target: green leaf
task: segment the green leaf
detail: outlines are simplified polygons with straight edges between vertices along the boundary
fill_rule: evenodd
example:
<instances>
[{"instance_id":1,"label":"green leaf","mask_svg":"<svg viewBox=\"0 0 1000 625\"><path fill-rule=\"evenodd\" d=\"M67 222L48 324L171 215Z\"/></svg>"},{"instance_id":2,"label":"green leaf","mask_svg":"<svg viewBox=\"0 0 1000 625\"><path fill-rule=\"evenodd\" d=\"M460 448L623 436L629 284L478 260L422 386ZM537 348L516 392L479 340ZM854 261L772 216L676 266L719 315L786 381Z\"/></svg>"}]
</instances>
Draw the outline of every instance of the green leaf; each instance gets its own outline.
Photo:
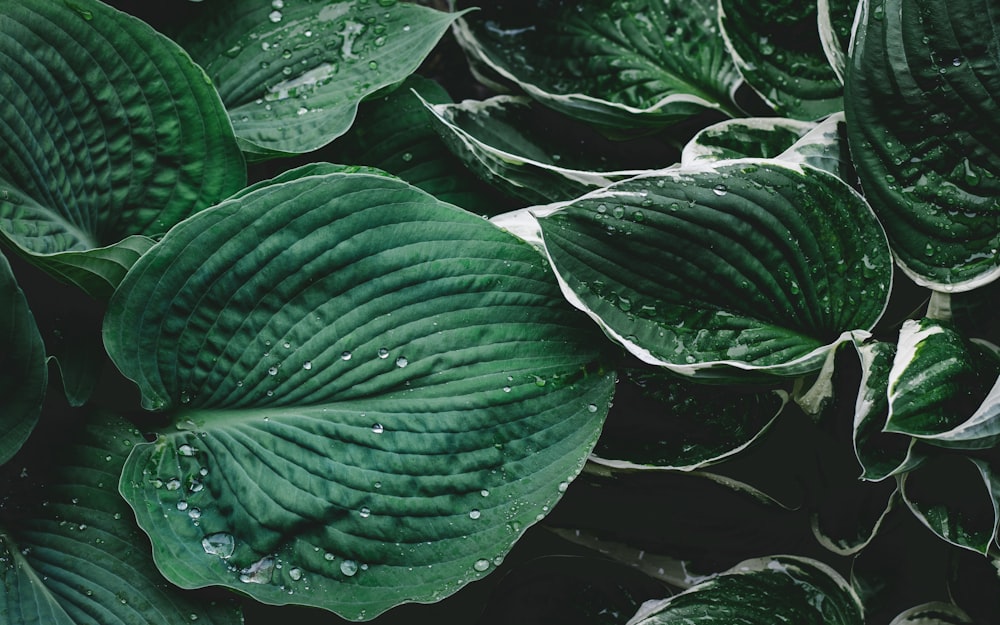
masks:
<instances>
[{"instance_id":1,"label":"green leaf","mask_svg":"<svg viewBox=\"0 0 1000 625\"><path fill-rule=\"evenodd\" d=\"M815 127L815 123L776 117L758 117L727 120L708 126L699 131L684 147L681 159L682 166L691 166L701 162L707 163L742 158L775 158L789 148L804 135Z\"/></svg>"},{"instance_id":2,"label":"green leaf","mask_svg":"<svg viewBox=\"0 0 1000 625\"><path fill-rule=\"evenodd\" d=\"M595 463L617 469L693 470L717 463L744 450L761 436L784 409L788 398L787 393L780 391L749 391L742 389L700 385L657 369L626 369L616 392L615 407L590 460Z\"/></svg>"},{"instance_id":3,"label":"green leaf","mask_svg":"<svg viewBox=\"0 0 1000 625\"><path fill-rule=\"evenodd\" d=\"M536 211L547 251L568 299L591 316L606 333L640 359L685 375L737 375L740 371L779 375L799 375L819 368L829 351L854 331L871 329L884 309L891 281L891 263L884 235L866 203L847 185L828 173L808 167L774 161L746 159L693 168L670 169L630 179L571 202Z\"/></svg>"},{"instance_id":4,"label":"green leaf","mask_svg":"<svg viewBox=\"0 0 1000 625\"><path fill-rule=\"evenodd\" d=\"M411 3L394 1L338 0L316 4L305 2L274 3L261 0L223 0L208 2L178 38L216 83L245 151L257 159L311 151L324 146L347 131L354 121L360 101L380 90L401 81L415 71L458 15L440 12Z\"/></svg>"},{"instance_id":5,"label":"green leaf","mask_svg":"<svg viewBox=\"0 0 1000 625\"><path fill-rule=\"evenodd\" d=\"M528 526L545 516L580 469L596 441L613 391L613 374L596 371L600 343L582 318L564 304L541 256L533 248L484 221L397 180L361 174L329 174L276 183L206 211L176 227L132 269L110 304L104 330L106 348L121 371L140 385L144 406L167 411L171 424L153 443L137 446L123 472L121 488L152 540L160 571L180 587L228 586L268 603L313 605L363 620L403 602L438 600L489 572Z\"/></svg>"},{"instance_id":6,"label":"green leaf","mask_svg":"<svg viewBox=\"0 0 1000 625\"><path fill-rule=\"evenodd\" d=\"M518 0L488 6L456 22L456 34L470 56L515 83L536 100L572 117L610 128L638 128L670 125L709 110L718 110L735 117L734 94L741 82L716 28L716 0L693 0L681 3L625 0L539 3L526 0Z\"/></svg>"},{"instance_id":7,"label":"green leaf","mask_svg":"<svg viewBox=\"0 0 1000 625\"><path fill-rule=\"evenodd\" d=\"M897 486L895 481L887 480L876 484L854 480L826 489L818 498L817 507L812 516L811 524L816 541L832 552L843 556L854 555L869 545L879 531L892 510L896 500Z\"/></svg>"},{"instance_id":8,"label":"green leaf","mask_svg":"<svg viewBox=\"0 0 1000 625\"><path fill-rule=\"evenodd\" d=\"M845 104L850 145L865 193L887 231L899 266L919 284L940 290L971 290L1000 277L1000 157L994 149L1000 134L1000 60L993 52L993 7L987 1L951 2L944 0L865 0L847 76Z\"/></svg>"},{"instance_id":9,"label":"green leaf","mask_svg":"<svg viewBox=\"0 0 1000 625\"><path fill-rule=\"evenodd\" d=\"M852 29L859 0L818 0L817 5L819 36L823 50L829 63L841 84L843 84L846 71L846 66Z\"/></svg>"},{"instance_id":10,"label":"green leaf","mask_svg":"<svg viewBox=\"0 0 1000 625\"><path fill-rule=\"evenodd\" d=\"M817 3L782 0L751 1L747 0L719 0L719 22L726 45L745 80L779 115L804 120L816 120L843 109L842 84L828 62L820 39Z\"/></svg>"},{"instance_id":11,"label":"green leaf","mask_svg":"<svg viewBox=\"0 0 1000 625\"><path fill-rule=\"evenodd\" d=\"M884 430L889 413L889 401L888 396L889 378L896 352L896 345L885 342L870 342L856 346L861 361L862 373L855 409L853 428L854 451L862 468L861 479L876 481L910 470L920 463L922 456L915 452L916 438Z\"/></svg>"},{"instance_id":12,"label":"green leaf","mask_svg":"<svg viewBox=\"0 0 1000 625\"><path fill-rule=\"evenodd\" d=\"M889 412L885 430L909 435L937 445L970 449L992 447L1000 437L1000 419L996 418L996 409L982 403L1000 376L1000 360L992 353L966 340L950 323L926 318L919 321L907 320L901 328L898 347L888 379Z\"/></svg>"},{"instance_id":13,"label":"green leaf","mask_svg":"<svg viewBox=\"0 0 1000 625\"><path fill-rule=\"evenodd\" d=\"M943 540L959 547L986 554L995 540L1000 507L1000 480L990 464L982 460L960 456L940 455L928 460L918 470L907 473L900 478L900 490L906 503L917 518Z\"/></svg>"},{"instance_id":14,"label":"green leaf","mask_svg":"<svg viewBox=\"0 0 1000 625\"><path fill-rule=\"evenodd\" d=\"M7 462L21 447L34 428L40 415L48 379L48 372L45 356L45 349L34 318L22 291L18 285L6 257L0 254L0 371L4 372L0 379L0 465Z\"/></svg>"},{"instance_id":15,"label":"green leaf","mask_svg":"<svg viewBox=\"0 0 1000 625\"><path fill-rule=\"evenodd\" d=\"M424 101L436 104L450 103L451 99L442 87L432 80L413 75L388 94L362 103L354 127L330 147L340 161L365 164L383 169L443 200L479 214L497 214L513 207L513 203L498 195L494 189L481 181L445 146L434 127L433 115L425 108Z\"/></svg>"},{"instance_id":16,"label":"green leaf","mask_svg":"<svg viewBox=\"0 0 1000 625\"><path fill-rule=\"evenodd\" d=\"M742 562L726 573L660 602L647 602L629 623L633 625L666 625L676 623L702 621L756 625L770 625L778 621L800 625L862 625L864 621L861 602L850 586L835 570L816 560L792 556L774 556Z\"/></svg>"},{"instance_id":17,"label":"green leaf","mask_svg":"<svg viewBox=\"0 0 1000 625\"><path fill-rule=\"evenodd\" d=\"M557 115L540 111L540 106L525 96L497 96L484 101L467 100L457 104L432 104L422 100L436 122L435 126L451 150L484 179L512 195L521 197L531 202L545 202L575 198L589 191L640 173L647 168L626 169L627 165L612 160L612 150L607 148L610 141L597 139L585 126L562 122L562 128L557 128ZM638 160L634 152L629 160L638 167Z\"/></svg>"},{"instance_id":18,"label":"green leaf","mask_svg":"<svg viewBox=\"0 0 1000 625\"><path fill-rule=\"evenodd\" d=\"M13 624L66 625L177 625L194 622L215 625L236 625L243 622L240 612L230 601L212 601L180 591L164 583L150 558L148 542L131 519L131 511L116 490L119 474L130 448L143 440L138 431L119 419L100 417L84 428L71 427L71 433L55 445L55 454L34 454L18 473L9 473L4 492L11 495L0 512L0 622Z\"/></svg>"},{"instance_id":19,"label":"green leaf","mask_svg":"<svg viewBox=\"0 0 1000 625\"><path fill-rule=\"evenodd\" d=\"M856 177L848 148L845 119L842 112L836 112L817 124L777 158L790 162L803 163L830 172L852 186L856 186Z\"/></svg>"},{"instance_id":20,"label":"green leaf","mask_svg":"<svg viewBox=\"0 0 1000 625\"><path fill-rule=\"evenodd\" d=\"M0 237L37 265L99 297L107 297L136 257L149 247L145 236L156 236L191 214L226 197L245 183L245 167L221 101L202 71L177 45L136 19L93 0L72 2L4 3L0 8L5 34L0 41L0 116L5 129L0 145Z\"/></svg>"},{"instance_id":21,"label":"green leaf","mask_svg":"<svg viewBox=\"0 0 1000 625\"><path fill-rule=\"evenodd\" d=\"M888 625L973 625L973 622L963 610L954 604L941 602L929 602L903 611L892 620Z\"/></svg>"}]
</instances>

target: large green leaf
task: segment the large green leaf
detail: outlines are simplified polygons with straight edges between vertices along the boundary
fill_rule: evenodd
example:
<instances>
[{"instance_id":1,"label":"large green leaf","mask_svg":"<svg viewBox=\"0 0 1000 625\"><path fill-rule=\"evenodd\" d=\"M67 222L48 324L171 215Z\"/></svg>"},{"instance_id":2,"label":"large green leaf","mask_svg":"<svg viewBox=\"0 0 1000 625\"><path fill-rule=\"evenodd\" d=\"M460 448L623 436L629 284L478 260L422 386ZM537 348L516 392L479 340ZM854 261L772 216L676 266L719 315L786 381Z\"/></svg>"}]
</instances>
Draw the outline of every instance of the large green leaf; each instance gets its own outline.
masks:
<instances>
[{"instance_id":1,"label":"large green leaf","mask_svg":"<svg viewBox=\"0 0 1000 625\"><path fill-rule=\"evenodd\" d=\"M616 392L615 406L591 457L591 462L617 469L648 470L694 470L716 463L742 451L760 437L783 410L789 397L784 391L763 391L700 385L660 369L626 369Z\"/></svg>"},{"instance_id":2,"label":"large green leaf","mask_svg":"<svg viewBox=\"0 0 1000 625\"><path fill-rule=\"evenodd\" d=\"M659 602L647 602L631 621L629 625L664 625L699 622L737 623L749 625L770 625L776 622L791 623L798 625L862 625L864 621L861 602L848 583L833 569L819 561L793 556L772 556L743 562L724 574L697 585L679 594Z\"/></svg>"},{"instance_id":3,"label":"large green leaf","mask_svg":"<svg viewBox=\"0 0 1000 625\"><path fill-rule=\"evenodd\" d=\"M378 91L401 81L414 72L457 16L410 3L393 0L333 0L321 3L256 0L221 0L205 3L204 10L192 18L179 39L217 84L244 150L258 159L311 151L325 145L347 131L355 119L359 102Z\"/></svg>"},{"instance_id":4,"label":"large green leaf","mask_svg":"<svg viewBox=\"0 0 1000 625\"><path fill-rule=\"evenodd\" d=\"M329 151L337 156L336 161L369 165L385 170L443 200L479 214L497 214L513 207L514 202L497 194L495 189L484 183L463 165L462 161L447 148L434 128L432 116L423 103L445 104L452 101L443 87L431 80L413 75L388 94L366 101L360 106L357 120L350 131L330 146Z\"/></svg>"},{"instance_id":5,"label":"large green leaf","mask_svg":"<svg viewBox=\"0 0 1000 625\"><path fill-rule=\"evenodd\" d=\"M28 304L16 281L6 257L0 254L0 369L4 372L0 379L0 465L8 461L20 448L36 425L40 414L47 384L48 373L43 342Z\"/></svg>"},{"instance_id":6,"label":"large green leaf","mask_svg":"<svg viewBox=\"0 0 1000 625\"><path fill-rule=\"evenodd\" d=\"M150 244L143 235L158 235L191 214L226 197L246 182L244 163L221 101L202 70L175 44L140 21L94 0L25 3L9 1L0 2L4 26L0 41L0 179L0 236L41 267L97 296L108 296L134 261Z\"/></svg>"},{"instance_id":7,"label":"large green leaf","mask_svg":"<svg viewBox=\"0 0 1000 625\"><path fill-rule=\"evenodd\" d=\"M891 262L884 234L864 200L838 178L810 167L750 158L699 167L665 170L633 178L567 203L537 211L546 249L568 299L589 314L609 335L642 360L687 375L735 375L738 369L778 375L798 375L819 368L829 351L851 332L870 330L885 308L891 281Z\"/></svg>"},{"instance_id":8,"label":"large green leaf","mask_svg":"<svg viewBox=\"0 0 1000 625\"><path fill-rule=\"evenodd\" d=\"M983 460L954 455L941 455L928 460L917 470L906 473L900 479L900 489L904 499L916 517L942 539L954 545L984 554L991 549L996 539L997 525L1000 514L1000 479L991 464Z\"/></svg>"},{"instance_id":9,"label":"large green leaf","mask_svg":"<svg viewBox=\"0 0 1000 625\"><path fill-rule=\"evenodd\" d=\"M906 434L937 445L973 449L992 447L1000 438L1000 420L991 401L983 402L1000 377L1000 361L995 354L965 339L950 323L925 318L920 320L907 320L901 328L898 347L888 379L889 411L885 431Z\"/></svg>"},{"instance_id":10,"label":"large green leaf","mask_svg":"<svg viewBox=\"0 0 1000 625\"><path fill-rule=\"evenodd\" d=\"M397 180L361 174L327 174L276 183L210 209L176 227L133 268L110 303L104 331L106 347L119 368L139 385L145 406L168 412L171 425L154 442L136 447L123 472L121 488L153 542L158 566L171 581L183 587L227 585L269 603L322 606L353 619L371 618L400 602L438 600L488 572L527 527L545 516L581 468L597 437L613 391L613 375L596 370L599 345L584 319L565 305L538 251L480 219Z\"/></svg>"},{"instance_id":11,"label":"large green leaf","mask_svg":"<svg viewBox=\"0 0 1000 625\"><path fill-rule=\"evenodd\" d=\"M845 104L850 144L865 193L888 232L898 263L917 283L941 290L969 290L1000 277L1000 156L995 149L1000 134L1000 60L995 53L996 9L988 0L957 2L945 0L865 0L847 73Z\"/></svg>"},{"instance_id":12,"label":"large green leaf","mask_svg":"<svg viewBox=\"0 0 1000 625\"><path fill-rule=\"evenodd\" d=\"M841 82L827 60L820 38L817 2L791 2L787 0L718 0L720 26L727 46L747 83L780 115L805 120L814 120L841 110L843 106Z\"/></svg>"},{"instance_id":13,"label":"large green leaf","mask_svg":"<svg viewBox=\"0 0 1000 625\"><path fill-rule=\"evenodd\" d=\"M10 496L0 508L0 622L12 625L177 625L195 622L213 625L236 625L243 622L240 612L231 601L216 601L182 592L166 583L152 562L148 542L132 520L131 511L116 489L121 468L132 447L143 440L139 432L120 419L99 417L85 427L72 426L59 440L49 439L47 453L35 453L6 476L3 493Z\"/></svg>"},{"instance_id":14,"label":"large green leaf","mask_svg":"<svg viewBox=\"0 0 1000 625\"><path fill-rule=\"evenodd\" d=\"M541 3L530 0L515 0L487 5L457 22L457 35L472 58L483 63L543 103L573 117L612 128L637 128L668 125L713 108L736 116L733 95L742 82L717 31L715 0L693 0L678 2L620 0L571 2L564 0Z\"/></svg>"}]
</instances>

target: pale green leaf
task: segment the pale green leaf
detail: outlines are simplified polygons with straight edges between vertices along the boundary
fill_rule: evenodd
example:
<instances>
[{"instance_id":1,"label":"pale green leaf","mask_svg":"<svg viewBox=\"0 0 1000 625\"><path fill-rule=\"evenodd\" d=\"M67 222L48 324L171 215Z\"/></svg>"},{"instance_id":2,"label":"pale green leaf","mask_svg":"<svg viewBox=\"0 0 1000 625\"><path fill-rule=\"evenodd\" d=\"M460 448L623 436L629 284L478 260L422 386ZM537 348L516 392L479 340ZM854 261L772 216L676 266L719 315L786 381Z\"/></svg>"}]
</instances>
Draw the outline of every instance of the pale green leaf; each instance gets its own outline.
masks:
<instances>
[{"instance_id":1,"label":"pale green leaf","mask_svg":"<svg viewBox=\"0 0 1000 625\"><path fill-rule=\"evenodd\" d=\"M527 0L517 0L487 5L457 22L456 33L467 53L544 104L576 118L610 128L638 128L669 125L712 109L736 116L733 95L742 82L718 33L715 0L691 0L684 2L663 2L654 0L597 2L592 1L539 3Z\"/></svg>"},{"instance_id":2,"label":"pale green leaf","mask_svg":"<svg viewBox=\"0 0 1000 625\"><path fill-rule=\"evenodd\" d=\"M290 1L278 7L266 0L218 0L207 3L178 38L216 83L244 149L257 159L316 150L345 133L354 121L360 101L399 82L414 72L447 30L456 16L407 2L354 0L336 0L320 3Z\"/></svg>"},{"instance_id":3,"label":"pale green leaf","mask_svg":"<svg viewBox=\"0 0 1000 625\"><path fill-rule=\"evenodd\" d=\"M269 603L319 606L354 619L368 619L401 602L439 600L489 572L528 526L545 516L580 469L596 441L613 392L613 375L598 370L600 344L582 317L565 305L542 257L532 247L476 217L395 179L361 174L325 174L276 183L207 210L175 228L134 266L111 302L104 329L105 345L118 367L141 387L144 406L166 411L171 424L153 443L136 446L123 474L122 489L152 541L160 570L182 587L227 586Z\"/></svg>"},{"instance_id":4,"label":"pale green leaf","mask_svg":"<svg viewBox=\"0 0 1000 625\"><path fill-rule=\"evenodd\" d=\"M846 81L845 107L850 145L864 191L887 231L899 266L919 284L943 291L971 290L1000 277L1000 157L995 148L1000 134L1000 58L995 54L996 8L986 0L956 2L945 0L864 0L862 4Z\"/></svg>"},{"instance_id":5,"label":"pale green leaf","mask_svg":"<svg viewBox=\"0 0 1000 625\"><path fill-rule=\"evenodd\" d=\"M816 560L793 556L774 556L742 562L725 573L660 602L647 602L627 625L667 625L700 621L754 625L771 625L777 621L799 625L862 625L864 621L861 602L846 580L832 568Z\"/></svg>"},{"instance_id":6,"label":"pale green leaf","mask_svg":"<svg viewBox=\"0 0 1000 625\"><path fill-rule=\"evenodd\" d=\"M72 2L2 3L0 13L5 25L0 45L0 117L5 128L0 144L0 236L39 266L97 296L107 297L146 244L129 235L158 235L191 214L226 197L245 183L245 168L222 103L204 73L181 48L140 21L94 0Z\"/></svg>"},{"instance_id":7,"label":"pale green leaf","mask_svg":"<svg viewBox=\"0 0 1000 625\"><path fill-rule=\"evenodd\" d=\"M575 200L536 210L546 248L567 299L590 315L606 333L642 360L687 375L736 375L741 371L759 374L796 375L819 369L829 351L856 331L867 331L878 321L888 298L892 269L885 236L865 201L838 178L814 168L766 160L746 159L693 168L670 169L633 178Z\"/></svg>"},{"instance_id":8,"label":"pale green leaf","mask_svg":"<svg viewBox=\"0 0 1000 625\"><path fill-rule=\"evenodd\" d=\"M3 374L0 378L0 465L6 462L17 452L33 430L40 415L48 379L48 371L45 358L45 349L34 318L22 291L18 285L6 257L0 254L0 370Z\"/></svg>"},{"instance_id":9,"label":"pale green leaf","mask_svg":"<svg viewBox=\"0 0 1000 625\"><path fill-rule=\"evenodd\" d=\"M76 426L49 441L55 450L52 455L35 454L7 476L3 491L12 496L0 510L0 622L12 625L181 625L186 624L239 625L243 616L231 601L210 600L181 591L166 584L154 565L147 540L134 523L131 511L117 491L118 477L127 454L135 444L144 441L140 433L118 418L99 417L84 427Z\"/></svg>"},{"instance_id":10,"label":"pale green leaf","mask_svg":"<svg viewBox=\"0 0 1000 625\"><path fill-rule=\"evenodd\" d=\"M820 37L816 2L790 2L786 0L718 0L721 32L738 69L748 83L779 115L804 120L816 120L843 109L842 85L834 70L828 63Z\"/></svg>"}]
</instances>

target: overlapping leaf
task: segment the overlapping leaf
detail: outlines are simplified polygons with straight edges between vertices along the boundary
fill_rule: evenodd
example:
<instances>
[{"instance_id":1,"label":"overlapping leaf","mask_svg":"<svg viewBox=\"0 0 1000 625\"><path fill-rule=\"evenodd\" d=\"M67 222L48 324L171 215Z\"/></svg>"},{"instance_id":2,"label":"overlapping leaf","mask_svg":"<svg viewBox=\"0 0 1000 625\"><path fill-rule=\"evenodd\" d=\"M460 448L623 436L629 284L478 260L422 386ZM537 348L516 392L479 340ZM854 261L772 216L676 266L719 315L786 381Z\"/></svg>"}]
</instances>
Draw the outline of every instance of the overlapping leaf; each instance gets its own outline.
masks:
<instances>
[{"instance_id":1,"label":"overlapping leaf","mask_svg":"<svg viewBox=\"0 0 1000 625\"><path fill-rule=\"evenodd\" d=\"M891 279L891 263L884 235L865 201L838 178L816 169L773 161L746 159L697 168L666 170L630 179L571 202L537 211L545 246L568 299L591 316L613 338L641 359L686 375L736 375L738 370L779 375L798 375L819 368L830 349L856 330L866 331L876 323L886 303Z\"/></svg>"},{"instance_id":2,"label":"overlapping leaf","mask_svg":"<svg viewBox=\"0 0 1000 625\"><path fill-rule=\"evenodd\" d=\"M5 25L0 41L0 116L5 129L0 140L0 235L43 268L97 296L108 296L132 263L152 243L142 235L158 235L189 215L224 198L245 183L245 167L220 99L203 72L179 47L138 20L94 0L71 2L1 3L0 12Z\"/></svg>"},{"instance_id":3,"label":"overlapping leaf","mask_svg":"<svg viewBox=\"0 0 1000 625\"><path fill-rule=\"evenodd\" d=\"M865 193L888 232L898 264L918 283L940 290L969 290L1000 277L1000 154L996 151L1000 134L1000 60L993 51L996 27L993 6L987 1L951 2L944 0L865 0L846 81L845 107L850 144Z\"/></svg>"},{"instance_id":4,"label":"overlapping leaf","mask_svg":"<svg viewBox=\"0 0 1000 625\"><path fill-rule=\"evenodd\" d=\"M1000 378L1000 359L994 354L964 339L949 323L926 318L919 321L907 320L900 331L899 344L888 379L889 413L885 429L889 432L907 434L937 445L974 449L992 447L1000 437L1000 421L995 400L987 397Z\"/></svg>"},{"instance_id":5,"label":"overlapping leaf","mask_svg":"<svg viewBox=\"0 0 1000 625\"><path fill-rule=\"evenodd\" d=\"M268 602L322 606L354 619L370 618L401 602L438 600L488 572L528 526L544 516L579 470L595 442L613 391L612 375L596 370L599 346L584 320L563 303L541 256L533 248L482 220L394 179L358 174L327 174L276 183L210 209L175 228L133 268L111 302L105 326L105 344L119 368L140 386L145 406L168 411L173 425L151 444L137 446L125 468L121 488L153 542L158 564L167 577L184 588L223 584Z\"/></svg>"},{"instance_id":6,"label":"overlapping leaf","mask_svg":"<svg viewBox=\"0 0 1000 625\"><path fill-rule=\"evenodd\" d=\"M835 570L820 562L806 558L789 556L772 556L743 562L727 572L658 603L648 602L627 625L663 625L700 620L716 622L738 622L750 625L769 625L777 621L805 625L861 625L864 621L861 602L850 586Z\"/></svg>"},{"instance_id":7,"label":"overlapping leaf","mask_svg":"<svg viewBox=\"0 0 1000 625\"><path fill-rule=\"evenodd\" d=\"M777 117L760 117L727 120L708 126L699 131L685 146L682 153L681 165L690 166L700 162L708 163L741 158L775 158L791 146L816 125L814 123Z\"/></svg>"},{"instance_id":8,"label":"overlapping leaf","mask_svg":"<svg viewBox=\"0 0 1000 625\"><path fill-rule=\"evenodd\" d=\"M517 0L485 6L457 22L457 33L470 56L516 84L539 101L573 117L611 128L637 128L668 125L713 108L734 115L733 96L741 81L718 33L715 0L668 1L557 2L545 3Z\"/></svg>"},{"instance_id":9,"label":"overlapping leaf","mask_svg":"<svg viewBox=\"0 0 1000 625\"><path fill-rule=\"evenodd\" d=\"M132 446L143 441L140 433L118 418L99 417L72 437L58 441L51 456L40 453L4 481L4 493L16 496L0 508L0 622L12 624L81 625L96 623L103 625L180 625L194 622L212 625L236 625L244 621L232 601L217 602L183 593L165 582L152 562L147 541L133 522L130 509L117 492L119 473Z\"/></svg>"},{"instance_id":10,"label":"overlapping leaf","mask_svg":"<svg viewBox=\"0 0 1000 625\"><path fill-rule=\"evenodd\" d=\"M354 0L337 0L325 3L224 0L205 3L204 11L193 18L178 39L203 66L216 83L244 149L256 159L315 150L346 132L354 121L359 102L378 91L401 81L414 72L457 16L407 2Z\"/></svg>"},{"instance_id":11,"label":"overlapping leaf","mask_svg":"<svg viewBox=\"0 0 1000 625\"><path fill-rule=\"evenodd\" d=\"M0 379L0 465L8 461L20 448L36 425L40 414L48 379L44 345L31 311L5 257L0 254L0 371L4 372Z\"/></svg>"}]
</instances>

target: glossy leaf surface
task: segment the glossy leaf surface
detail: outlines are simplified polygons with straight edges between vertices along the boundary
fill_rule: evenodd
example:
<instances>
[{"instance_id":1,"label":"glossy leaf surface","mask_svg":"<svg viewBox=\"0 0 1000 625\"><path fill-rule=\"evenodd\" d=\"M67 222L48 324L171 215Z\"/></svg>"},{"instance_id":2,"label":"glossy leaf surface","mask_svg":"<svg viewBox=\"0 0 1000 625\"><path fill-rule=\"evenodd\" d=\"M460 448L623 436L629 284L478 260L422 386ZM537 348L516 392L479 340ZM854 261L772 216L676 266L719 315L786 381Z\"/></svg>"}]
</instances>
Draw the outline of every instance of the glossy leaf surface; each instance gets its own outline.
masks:
<instances>
[{"instance_id":1,"label":"glossy leaf surface","mask_svg":"<svg viewBox=\"0 0 1000 625\"><path fill-rule=\"evenodd\" d=\"M354 619L367 619L401 602L438 600L490 571L526 528L544 516L578 472L596 440L613 391L612 375L597 370L598 345L583 318L564 305L540 255L533 248L476 217L397 180L360 174L327 174L273 184L216 207L178 226L134 267L110 305L104 332L106 347L120 369L140 386L145 406L169 412L172 425L153 443L137 446L124 471L121 488L153 542L158 564L167 578L184 587L227 585L269 603L318 605Z\"/></svg>"}]
</instances>

